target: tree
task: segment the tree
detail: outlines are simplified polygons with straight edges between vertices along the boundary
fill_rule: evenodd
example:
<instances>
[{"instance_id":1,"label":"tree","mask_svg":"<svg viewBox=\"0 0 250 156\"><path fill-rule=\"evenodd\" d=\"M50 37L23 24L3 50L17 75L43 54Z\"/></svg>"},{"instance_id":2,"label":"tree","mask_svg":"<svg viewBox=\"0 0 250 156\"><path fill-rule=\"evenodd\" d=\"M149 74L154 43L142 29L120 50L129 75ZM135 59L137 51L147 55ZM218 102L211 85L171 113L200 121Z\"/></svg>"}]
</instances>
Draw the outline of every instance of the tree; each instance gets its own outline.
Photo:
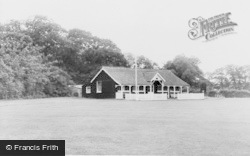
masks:
<instances>
[{"instance_id":1,"label":"tree","mask_svg":"<svg viewBox=\"0 0 250 156\"><path fill-rule=\"evenodd\" d=\"M24 33L32 38L34 46L35 44L44 48L40 51L46 56L51 56L50 60L56 61L54 60L58 60L60 64L61 58L60 52L65 48L64 47L68 45L67 42L68 44L67 38L66 40L67 31L64 29L59 25L50 20L46 17L42 16L35 16L35 17L24 22L25 28L25 29Z\"/></svg>"},{"instance_id":2,"label":"tree","mask_svg":"<svg viewBox=\"0 0 250 156\"><path fill-rule=\"evenodd\" d=\"M198 58L190 57L190 58L183 55L178 55L180 56L176 56L173 61L168 61L163 67L163 69L171 70L171 71L183 80L188 83L192 86L198 87L199 85L200 79L203 79L203 73L199 67L198 65L200 62Z\"/></svg>"},{"instance_id":3,"label":"tree","mask_svg":"<svg viewBox=\"0 0 250 156\"><path fill-rule=\"evenodd\" d=\"M10 32L12 33L6 33L1 35L1 65L4 70L1 74L5 80L2 81L2 87L6 89L1 98L9 98L18 97L23 95L28 96L32 94L39 94L42 92L41 85L45 80L41 70L43 68L43 64L41 64L41 56L39 52L39 48L31 45L32 41L30 37L22 34L16 33ZM8 78L8 80L5 79Z\"/></svg>"},{"instance_id":4,"label":"tree","mask_svg":"<svg viewBox=\"0 0 250 156\"><path fill-rule=\"evenodd\" d=\"M70 48L65 53L64 58L64 62L66 69L72 77L75 82L80 84L88 82L96 73L103 65L110 66L128 66L128 63L121 51L112 41L106 39L102 39L92 35L91 33L80 29L71 29L68 33L67 38L70 43Z\"/></svg>"},{"instance_id":5,"label":"tree","mask_svg":"<svg viewBox=\"0 0 250 156\"><path fill-rule=\"evenodd\" d=\"M245 84L244 88L242 89L250 90L250 65L247 65L243 66L243 69L246 75L245 74L246 79L244 80Z\"/></svg>"},{"instance_id":6,"label":"tree","mask_svg":"<svg viewBox=\"0 0 250 156\"><path fill-rule=\"evenodd\" d=\"M1 70L0 75L0 89L1 93L0 98L8 98L31 97L36 97L51 96L45 93L46 86L49 84L53 84L51 77L52 73L53 74L62 70L57 68L53 66L44 59L46 58L41 52L40 54L41 47L33 45L32 39L28 36L20 33L12 32L6 32L1 34L0 41L0 66ZM64 84L61 84L64 88L57 92L57 96L64 96L61 92L66 92L67 90L67 86L70 82L70 77L61 73L57 74L64 78ZM53 81L57 82L61 82L61 79L54 79ZM52 72L50 70L54 68L57 69Z\"/></svg>"},{"instance_id":7,"label":"tree","mask_svg":"<svg viewBox=\"0 0 250 156\"><path fill-rule=\"evenodd\" d=\"M116 44L111 41L107 39L102 39L92 35L91 33L80 29L73 29L69 30L67 37L73 44L75 46L81 51L79 52L84 52L84 50L93 49L103 49L115 52L121 52L121 51L116 45Z\"/></svg>"},{"instance_id":8,"label":"tree","mask_svg":"<svg viewBox=\"0 0 250 156\"><path fill-rule=\"evenodd\" d=\"M229 65L225 67L227 75L228 79L229 77L230 83L230 88L240 90L247 88L245 87L248 86L247 77L248 77L247 72L247 68L243 67L244 66Z\"/></svg>"},{"instance_id":9,"label":"tree","mask_svg":"<svg viewBox=\"0 0 250 156\"><path fill-rule=\"evenodd\" d=\"M81 56L80 54L82 63L78 70L79 71L79 75L75 78L78 78L81 83L85 83L89 81L97 72L99 69L100 71L101 66L120 66L127 67L128 65L128 63L123 54L105 49L87 49Z\"/></svg>"},{"instance_id":10,"label":"tree","mask_svg":"<svg viewBox=\"0 0 250 156\"><path fill-rule=\"evenodd\" d=\"M218 89L224 89L229 87L230 86L230 82L227 76L226 69L224 68L220 68L214 71L214 72L210 74L210 78L211 82L213 82L215 88Z\"/></svg>"},{"instance_id":11,"label":"tree","mask_svg":"<svg viewBox=\"0 0 250 156\"><path fill-rule=\"evenodd\" d=\"M241 66L231 65L227 65L227 66L217 69L213 72L210 76L211 81L215 84L215 88L218 89L233 89L240 90L244 89L245 90L249 90L250 88L250 70L249 66Z\"/></svg>"},{"instance_id":12,"label":"tree","mask_svg":"<svg viewBox=\"0 0 250 156\"><path fill-rule=\"evenodd\" d=\"M159 68L158 64L154 62L142 55L141 54L138 58L137 56L137 64L138 68L145 69L159 69ZM133 66L135 63L135 55L134 57L131 53L127 53L125 56L126 60L127 59L129 66L133 68Z\"/></svg>"},{"instance_id":13,"label":"tree","mask_svg":"<svg viewBox=\"0 0 250 156\"><path fill-rule=\"evenodd\" d=\"M139 68L144 69L151 69L158 68L158 67L157 63L154 62L144 56L140 55L142 56L139 56L137 61L138 65Z\"/></svg>"},{"instance_id":14,"label":"tree","mask_svg":"<svg viewBox=\"0 0 250 156\"><path fill-rule=\"evenodd\" d=\"M91 68L94 73L97 69L92 67L99 67L103 65L111 65L120 64L115 61L123 63L124 59L122 53L121 55L120 50L112 41L105 39L101 39L92 35L92 34L86 31L79 29L72 29L67 31L61 27L57 24L45 17L37 16L33 19L29 20L25 22L26 28L27 26L26 34L30 35L34 42L35 45L43 46L42 52L45 56L49 56L49 61L54 61L57 66L64 70L68 72L76 83L82 83L89 79L85 77L91 72L89 71ZM92 64L87 63L85 57L89 57L89 52L93 52L92 56L97 55L93 58L101 58L102 60L100 64L97 59L97 61L91 61ZM94 52L98 51L98 53Z\"/></svg>"},{"instance_id":15,"label":"tree","mask_svg":"<svg viewBox=\"0 0 250 156\"><path fill-rule=\"evenodd\" d=\"M22 34L28 36L32 41L30 46L35 47L39 47L39 50L34 50L39 52L42 56L42 63L47 65L47 72L51 74L46 77L49 78L49 85L45 85L47 86L46 93L52 96L57 95L57 93L52 93L51 86L57 87L60 83L53 83L55 78L62 80L60 76L54 76L58 74L66 78L68 76L64 75L67 74L77 83L81 84L89 80L92 75L103 65L116 66L128 66L127 61L119 48L111 41L107 39L102 39L98 37L94 36L89 32L79 29L72 29L67 31L59 25L54 22L46 17L42 16L34 16L36 17L27 20L23 22L17 21L12 21L9 23L4 25L0 25L0 30L5 33L15 33ZM52 74L52 71L57 74ZM64 80L68 80L68 78Z\"/></svg>"}]
</instances>

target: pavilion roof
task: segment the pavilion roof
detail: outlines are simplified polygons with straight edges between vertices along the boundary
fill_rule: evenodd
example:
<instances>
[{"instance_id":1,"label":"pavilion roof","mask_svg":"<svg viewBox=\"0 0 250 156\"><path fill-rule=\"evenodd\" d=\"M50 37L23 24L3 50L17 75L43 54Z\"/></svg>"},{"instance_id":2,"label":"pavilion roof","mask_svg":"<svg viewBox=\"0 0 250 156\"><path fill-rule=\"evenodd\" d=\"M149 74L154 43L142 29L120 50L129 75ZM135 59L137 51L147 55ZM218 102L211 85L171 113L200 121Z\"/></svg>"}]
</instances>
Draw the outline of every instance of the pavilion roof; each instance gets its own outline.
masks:
<instances>
[{"instance_id":1,"label":"pavilion roof","mask_svg":"<svg viewBox=\"0 0 250 156\"><path fill-rule=\"evenodd\" d=\"M169 70L146 69L137 69L137 84L140 85L149 85L152 83L151 81L156 74L158 73L164 80L163 82L165 86L188 86L190 85L178 77ZM103 71L107 73L115 82L121 85L135 85L135 69L122 67L115 67L103 66L102 68L97 74L91 81L92 82L98 75L101 71Z\"/></svg>"}]
</instances>

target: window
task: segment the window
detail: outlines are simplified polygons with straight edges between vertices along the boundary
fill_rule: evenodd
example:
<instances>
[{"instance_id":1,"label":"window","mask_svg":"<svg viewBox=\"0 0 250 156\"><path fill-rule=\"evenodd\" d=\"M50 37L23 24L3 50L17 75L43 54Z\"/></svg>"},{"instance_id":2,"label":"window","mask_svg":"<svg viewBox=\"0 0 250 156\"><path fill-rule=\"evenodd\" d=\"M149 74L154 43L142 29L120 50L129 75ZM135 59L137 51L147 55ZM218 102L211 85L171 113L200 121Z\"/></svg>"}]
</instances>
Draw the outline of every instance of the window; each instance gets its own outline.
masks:
<instances>
[{"instance_id":1,"label":"window","mask_svg":"<svg viewBox=\"0 0 250 156\"><path fill-rule=\"evenodd\" d=\"M102 93L102 81L97 81L96 84L96 93Z\"/></svg>"},{"instance_id":2,"label":"window","mask_svg":"<svg viewBox=\"0 0 250 156\"><path fill-rule=\"evenodd\" d=\"M116 91L121 91L121 86L117 86L116 89Z\"/></svg>"},{"instance_id":3,"label":"window","mask_svg":"<svg viewBox=\"0 0 250 156\"><path fill-rule=\"evenodd\" d=\"M132 91L135 91L135 86L131 86Z\"/></svg>"},{"instance_id":4,"label":"window","mask_svg":"<svg viewBox=\"0 0 250 156\"><path fill-rule=\"evenodd\" d=\"M91 86L86 86L86 94L90 94L91 92Z\"/></svg>"},{"instance_id":5,"label":"window","mask_svg":"<svg viewBox=\"0 0 250 156\"><path fill-rule=\"evenodd\" d=\"M168 87L166 86L164 86L164 91L168 90Z\"/></svg>"},{"instance_id":6,"label":"window","mask_svg":"<svg viewBox=\"0 0 250 156\"><path fill-rule=\"evenodd\" d=\"M143 91L144 86L143 88L143 86L139 86L139 90L142 91Z\"/></svg>"},{"instance_id":7,"label":"window","mask_svg":"<svg viewBox=\"0 0 250 156\"><path fill-rule=\"evenodd\" d=\"M129 90L129 86L124 86L124 90L127 91Z\"/></svg>"}]
</instances>

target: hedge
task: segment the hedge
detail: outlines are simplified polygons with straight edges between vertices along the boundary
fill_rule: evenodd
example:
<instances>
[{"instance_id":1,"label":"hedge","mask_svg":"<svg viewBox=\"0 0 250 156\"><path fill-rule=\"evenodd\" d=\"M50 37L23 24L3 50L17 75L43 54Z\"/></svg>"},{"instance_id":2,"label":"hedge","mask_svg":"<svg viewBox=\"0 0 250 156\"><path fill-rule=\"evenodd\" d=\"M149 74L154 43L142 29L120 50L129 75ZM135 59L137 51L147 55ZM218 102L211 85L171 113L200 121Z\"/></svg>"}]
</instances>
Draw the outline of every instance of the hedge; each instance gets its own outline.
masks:
<instances>
[{"instance_id":1,"label":"hedge","mask_svg":"<svg viewBox=\"0 0 250 156\"><path fill-rule=\"evenodd\" d=\"M213 97L222 96L227 98L236 97L242 98L246 97L250 97L250 91L246 90L231 90L223 89L225 90L215 91L210 91L208 94L208 96Z\"/></svg>"}]
</instances>

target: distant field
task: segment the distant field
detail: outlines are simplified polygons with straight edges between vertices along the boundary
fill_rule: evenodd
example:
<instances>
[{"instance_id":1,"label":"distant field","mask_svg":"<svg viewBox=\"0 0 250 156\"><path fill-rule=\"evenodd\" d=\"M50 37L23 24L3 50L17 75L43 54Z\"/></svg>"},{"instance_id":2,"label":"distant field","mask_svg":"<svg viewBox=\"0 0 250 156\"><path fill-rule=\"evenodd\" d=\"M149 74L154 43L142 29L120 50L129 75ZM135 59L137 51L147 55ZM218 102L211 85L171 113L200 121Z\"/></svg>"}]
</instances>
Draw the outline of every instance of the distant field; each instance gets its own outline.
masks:
<instances>
[{"instance_id":1,"label":"distant field","mask_svg":"<svg viewBox=\"0 0 250 156\"><path fill-rule=\"evenodd\" d=\"M108 155L127 154L139 154L143 155L147 154L178 155L185 155L196 156L205 155L209 156L214 155L236 156L243 155L250 155L250 99L217 99L195 100L179 101L175 100L163 101L134 101L112 100L103 100L76 98L52 98L48 99L22 100L14 100L0 101L0 139L41 139L45 140L54 139L61 139L66 140L66 154L72 154L76 155L91 154L95 155L104 154Z\"/></svg>"}]
</instances>

